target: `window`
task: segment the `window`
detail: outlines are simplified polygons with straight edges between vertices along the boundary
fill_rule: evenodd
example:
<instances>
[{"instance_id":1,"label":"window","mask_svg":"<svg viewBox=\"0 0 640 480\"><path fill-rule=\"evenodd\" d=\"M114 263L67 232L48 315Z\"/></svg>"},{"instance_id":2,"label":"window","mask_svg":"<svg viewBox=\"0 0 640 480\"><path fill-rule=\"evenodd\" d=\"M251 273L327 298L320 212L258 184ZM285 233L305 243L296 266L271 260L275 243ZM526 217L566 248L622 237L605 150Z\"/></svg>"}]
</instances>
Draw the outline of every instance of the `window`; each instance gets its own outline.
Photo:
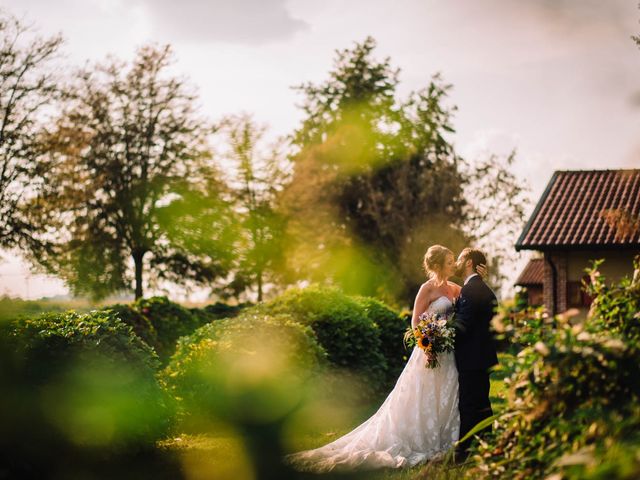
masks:
<instances>
[{"instance_id":1,"label":"window","mask_svg":"<svg viewBox=\"0 0 640 480\"><path fill-rule=\"evenodd\" d=\"M582 281L571 281L567 283L567 303L568 307L582 308L589 307L591 303L592 299L583 289ZM589 281L588 275L582 278L587 282Z\"/></svg>"}]
</instances>

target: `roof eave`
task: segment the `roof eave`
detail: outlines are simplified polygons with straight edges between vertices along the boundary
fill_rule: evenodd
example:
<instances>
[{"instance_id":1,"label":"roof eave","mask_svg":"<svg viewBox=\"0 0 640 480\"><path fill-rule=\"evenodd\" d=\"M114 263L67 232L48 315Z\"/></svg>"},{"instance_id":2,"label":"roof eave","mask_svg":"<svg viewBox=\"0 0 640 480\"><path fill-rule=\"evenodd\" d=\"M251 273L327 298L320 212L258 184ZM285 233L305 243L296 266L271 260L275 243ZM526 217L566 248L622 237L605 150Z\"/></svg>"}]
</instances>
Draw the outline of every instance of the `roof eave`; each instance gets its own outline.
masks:
<instances>
[{"instance_id":1,"label":"roof eave","mask_svg":"<svg viewBox=\"0 0 640 480\"><path fill-rule=\"evenodd\" d=\"M556 244L552 245L546 244L532 244L516 245L516 251L526 250L541 251L564 250L621 250L619 249L628 250L633 250L640 249L640 241L639 243L617 244Z\"/></svg>"},{"instance_id":2,"label":"roof eave","mask_svg":"<svg viewBox=\"0 0 640 480\"><path fill-rule=\"evenodd\" d=\"M535 208L531 215L515 245L516 251L527 248L522 247L523 242L527 235L534 220L545 202L548 195L549 195L550 191L558 176L562 172L558 171L554 171L554 172Z\"/></svg>"}]
</instances>

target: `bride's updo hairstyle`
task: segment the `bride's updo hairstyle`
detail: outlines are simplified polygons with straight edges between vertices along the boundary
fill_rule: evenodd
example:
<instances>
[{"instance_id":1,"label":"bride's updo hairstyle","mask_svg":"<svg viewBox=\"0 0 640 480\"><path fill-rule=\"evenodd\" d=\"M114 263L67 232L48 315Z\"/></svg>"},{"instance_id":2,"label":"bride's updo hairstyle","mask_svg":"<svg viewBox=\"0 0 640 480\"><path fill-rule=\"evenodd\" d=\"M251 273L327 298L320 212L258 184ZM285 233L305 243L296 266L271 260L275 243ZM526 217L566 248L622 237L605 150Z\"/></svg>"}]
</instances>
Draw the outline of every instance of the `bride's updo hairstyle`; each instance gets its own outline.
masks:
<instances>
[{"instance_id":1,"label":"bride's updo hairstyle","mask_svg":"<svg viewBox=\"0 0 640 480\"><path fill-rule=\"evenodd\" d=\"M435 277L437 273L441 271L444 265L447 255L453 255L453 252L449 249L441 245L430 246L424 256L423 265L425 272L429 278Z\"/></svg>"}]
</instances>

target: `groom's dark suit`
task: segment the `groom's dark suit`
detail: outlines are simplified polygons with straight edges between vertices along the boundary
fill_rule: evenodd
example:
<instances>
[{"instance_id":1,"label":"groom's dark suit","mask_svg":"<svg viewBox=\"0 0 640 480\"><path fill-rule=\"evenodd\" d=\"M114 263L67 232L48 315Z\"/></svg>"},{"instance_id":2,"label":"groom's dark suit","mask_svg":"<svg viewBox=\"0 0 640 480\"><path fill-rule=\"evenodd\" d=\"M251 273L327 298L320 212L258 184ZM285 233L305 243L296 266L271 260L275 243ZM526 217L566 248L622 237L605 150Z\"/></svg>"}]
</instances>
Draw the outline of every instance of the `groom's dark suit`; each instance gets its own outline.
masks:
<instances>
[{"instance_id":1,"label":"groom's dark suit","mask_svg":"<svg viewBox=\"0 0 640 480\"><path fill-rule=\"evenodd\" d=\"M460 438L472 429L477 423L493 414L489 398L489 369L498 363L494 342L489 327L497 301L494 292L487 286L478 274L469 279L462 289L455 308L455 326L456 330L455 345L455 356L458 373L459 386ZM456 446L457 458L465 458L467 449L470 443L470 439Z\"/></svg>"}]
</instances>

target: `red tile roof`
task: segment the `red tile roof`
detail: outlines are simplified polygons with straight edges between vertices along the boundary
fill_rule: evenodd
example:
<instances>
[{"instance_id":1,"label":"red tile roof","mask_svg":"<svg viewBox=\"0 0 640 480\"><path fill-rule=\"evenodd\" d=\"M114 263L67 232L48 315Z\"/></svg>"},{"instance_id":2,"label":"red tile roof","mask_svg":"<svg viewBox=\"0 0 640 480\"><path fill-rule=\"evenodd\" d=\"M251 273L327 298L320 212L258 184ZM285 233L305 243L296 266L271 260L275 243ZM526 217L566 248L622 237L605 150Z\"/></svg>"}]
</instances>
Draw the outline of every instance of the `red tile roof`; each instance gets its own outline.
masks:
<instances>
[{"instance_id":1,"label":"red tile roof","mask_svg":"<svg viewBox=\"0 0 640 480\"><path fill-rule=\"evenodd\" d=\"M542 285L544 276L544 259L531 259L528 263L516 281L515 285L525 286L536 285Z\"/></svg>"},{"instance_id":2,"label":"red tile roof","mask_svg":"<svg viewBox=\"0 0 640 480\"><path fill-rule=\"evenodd\" d=\"M608 247L640 247L640 169L624 170L555 171L545 191L516 244L516 250L528 249L541 250L557 248Z\"/></svg>"}]
</instances>

